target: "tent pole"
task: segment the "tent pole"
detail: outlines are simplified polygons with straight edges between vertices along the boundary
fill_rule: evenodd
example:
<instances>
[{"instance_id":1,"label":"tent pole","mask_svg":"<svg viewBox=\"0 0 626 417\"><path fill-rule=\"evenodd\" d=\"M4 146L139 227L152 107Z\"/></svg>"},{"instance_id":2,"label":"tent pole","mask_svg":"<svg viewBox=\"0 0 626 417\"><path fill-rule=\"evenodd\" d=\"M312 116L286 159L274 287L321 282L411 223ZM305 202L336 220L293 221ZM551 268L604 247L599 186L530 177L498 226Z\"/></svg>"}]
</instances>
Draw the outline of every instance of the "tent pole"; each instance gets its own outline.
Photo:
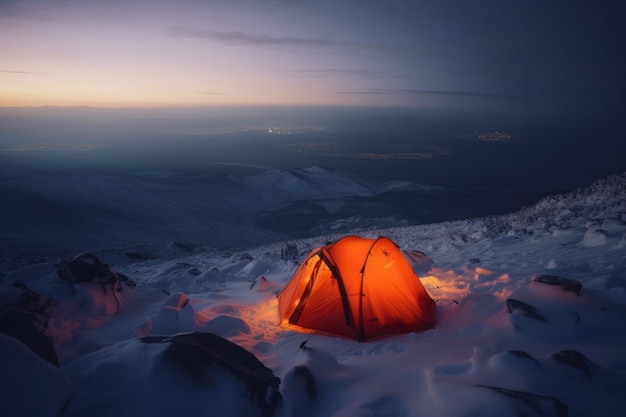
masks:
<instances>
[{"instance_id":1,"label":"tent pole","mask_svg":"<svg viewBox=\"0 0 626 417\"><path fill-rule=\"evenodd\" d=\"M327 316L325 316L323 320L322 319L316 328L315 328L308 338L307 338L298 346L302 349L311 349L306 346L306 345L308 342L315 334L318 330L321 325L326 321Z\"/></svg>"}]
</instances>

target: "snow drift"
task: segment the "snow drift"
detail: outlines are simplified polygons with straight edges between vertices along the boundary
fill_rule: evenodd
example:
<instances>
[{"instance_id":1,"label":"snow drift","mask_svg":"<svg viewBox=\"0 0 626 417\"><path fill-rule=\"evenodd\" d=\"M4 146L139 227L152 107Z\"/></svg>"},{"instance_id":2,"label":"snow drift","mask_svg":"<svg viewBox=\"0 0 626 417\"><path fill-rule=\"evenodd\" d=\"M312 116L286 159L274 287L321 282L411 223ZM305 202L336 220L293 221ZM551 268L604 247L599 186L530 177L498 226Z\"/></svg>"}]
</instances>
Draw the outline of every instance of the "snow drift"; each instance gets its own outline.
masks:
<instances>
[{"instance_id":1,"label":"snow drift","mask_svg":"<svg viewBox=\"0 0 626 417\"><path fill-rule=\"evenodd\" d=\"M215 385L193 385L159 365L162 345L146 346L139 338L164 337L195 332L212 332L251 352L281 380L282 405L272 413L276 416L491 416L514 415L539 416L621 416L626 405L626 333L626 215L626 172L569 194L549 197L516 213L469 220L360 232L367 237L390 236L404 251L421 251L428 259L413 256L421 282L436 302L437 328L363 343L343 338L299 333L279 326L276 292L288 282L301 260L311 249L343 236L338 234L237 248L146 246L132 250L110 248L94 254L137 285L114 293L121 300L119 311L109 309L113 293L60 280L54 262L31 264L1 274L1 292L5 305L14 300L16 281L44 300L55 300L44 333L52 340L60 362L58 368L34 355L27 346L11 337L1 335L0 392L12 398L0 404L1 415L79 416L87 410L95 415L175 414L263 415L238 379L228 372L214 373Z\"/></svg>"}]
</instances>

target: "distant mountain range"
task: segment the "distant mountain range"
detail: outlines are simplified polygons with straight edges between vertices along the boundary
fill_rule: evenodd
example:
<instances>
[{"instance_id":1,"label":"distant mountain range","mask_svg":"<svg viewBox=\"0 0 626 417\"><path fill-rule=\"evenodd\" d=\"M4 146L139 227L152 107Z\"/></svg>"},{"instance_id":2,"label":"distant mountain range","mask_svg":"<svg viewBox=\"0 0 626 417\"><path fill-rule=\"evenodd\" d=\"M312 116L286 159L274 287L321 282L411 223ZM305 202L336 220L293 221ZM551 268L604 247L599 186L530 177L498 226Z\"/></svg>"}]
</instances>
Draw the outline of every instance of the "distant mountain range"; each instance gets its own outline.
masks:
<instances>
[{"instance_id":1,"label":"distant mountain range","mask_svg":"<svg viewBox=\"0 0 626 417\"><path fill-rule=\"evenodd\" d=\"M253 175L195 175L150 171L111 175L78 173L65 171L52 173L24 172L0 179L0 192L4 197L0 207L0 249L4 251L62 251L91 250L107 247L174 241L218 245L241 245L362 228L379 228L402 225L427 223L511 212L540 199L541 193L479 193L406 181L372 181L339 171L332 171L315 166L303 169L276 169Z\"/></svg>"}]
</instances>

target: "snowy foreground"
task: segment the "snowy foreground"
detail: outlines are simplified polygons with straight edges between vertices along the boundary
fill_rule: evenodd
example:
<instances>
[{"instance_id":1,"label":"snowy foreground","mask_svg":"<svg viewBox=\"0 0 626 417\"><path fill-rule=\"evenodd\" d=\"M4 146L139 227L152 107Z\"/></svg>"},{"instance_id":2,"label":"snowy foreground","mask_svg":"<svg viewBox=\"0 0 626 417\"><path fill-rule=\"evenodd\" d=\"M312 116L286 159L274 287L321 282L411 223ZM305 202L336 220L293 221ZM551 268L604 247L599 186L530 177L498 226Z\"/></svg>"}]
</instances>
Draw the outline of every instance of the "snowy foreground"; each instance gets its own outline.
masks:
<instances>
[{"instance_id":1,"label":"snowy foreground","mask_svg":"<svg viewBox=\"0 0 626 417\"><path fill-rule=\"evenodd\" d=\"M236 249L215 249L177 246L98 251L95 255L136 284L135 288L125 282L117 293L97 285L70 285L58 277L55 263L32 264L0 275L3 303L20 295L15 282L42 296L40 302L52 299L46 333L53 341L59 361L58 368L40 358L16 339L0 334L0 416L164 416L249 416L262 414L241 381L223 370L213 369L212 384L198 384L161 362L164 344L143 342L141 337L197 331L214 333L250 351L281 380L282 405L272 413L276 416L623 416L626 405L626 181L626 173L570 194L550 197L517 213L498 217L380 230L354 231L366 237L389 236L405 251L422 251L432 260L413 266L428 291L437 302L436 328L425 332L406 334L363 343L319 334L304 334L278 326L277 291L284 286L309 250L343 236L329 236ZM581 282L582 294L531 280L534 274L547 274Z\"/></svg>"}]
</instances>

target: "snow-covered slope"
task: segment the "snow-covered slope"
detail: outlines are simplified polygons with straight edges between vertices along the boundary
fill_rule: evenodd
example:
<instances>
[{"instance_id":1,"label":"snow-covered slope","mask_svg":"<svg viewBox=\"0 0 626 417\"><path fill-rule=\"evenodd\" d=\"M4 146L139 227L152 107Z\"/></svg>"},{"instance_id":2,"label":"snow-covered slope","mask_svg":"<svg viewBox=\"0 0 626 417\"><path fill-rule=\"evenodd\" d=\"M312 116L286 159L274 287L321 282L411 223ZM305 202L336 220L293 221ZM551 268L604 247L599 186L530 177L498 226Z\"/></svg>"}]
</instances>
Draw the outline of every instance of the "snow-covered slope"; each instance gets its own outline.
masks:
<instances>
[{"instance_id":1,"label":"snow-covered slope","mask_svg":"<svg viewBox=\"0 0 626 417\"><path fill-rule=\"evenodd\" d=\"M487 196L405 181L378 182L359 178L342 172L313 167L305 169L273 170L254 175L200 175L147 171L124 174L100 174L77 171L66 172L16 171L0 178L0 194L4 197L0 209L0 249L11 252L39 250L43 252L89 250L107 247L176 241L219 245L248 244L348 230L358 224L362 227L387 227L393 225L422 223L461 217L470 217L509 207L519 207L519 201L509 201L501 207L487 202L500 201L494 195Z\"/></svg>"},{"instance_id":2,"label":"snow-covered slope","mask_svg":"<svg viewBox=\"0 0 626 417\"><path fill-rule=\"evenodd\" d=\"M626 172L569 194L550 197L511 215L379 230L359 230L363 236L389 235L404 251L423 251L433 262L414 266L423 284L437 302L436 329L363 343L336 337L303 334L279 327L275 292L284 286L309 250L343 234L225 249L178 245L107 249L95 254L137 283L114 296L95 287L69 286L58 279L53 263L35 264L2 274L2 295L8 297L16 280L45 298L56 299L46 333L53 339L61 367L55 370L12 340L0 339L0 349L11 354L1 365L0 393L12 387L27 387L12 393L11 411L16 415L28 415L34 395L47 405L38 415L56 415L71 391L74 395L60 416L98 415L102 416L161 415L210 413L227 416L254 414L240 385L223 375L213 386L194 386L157 363L163 349L140 342L136 337L194 331L211 331L251 351L281 379L282 404L275 416L508 416L622 416L626 404L626 221ZM581 283L582 294L530 279L536 274L549 274ZM312 399L305 379L296 367L307 367L314 379L316 396ZM38 378L39 385L29 385L30 378ZM299 348L307 338L306 349Z\"/></svg>"}]
</instances>

